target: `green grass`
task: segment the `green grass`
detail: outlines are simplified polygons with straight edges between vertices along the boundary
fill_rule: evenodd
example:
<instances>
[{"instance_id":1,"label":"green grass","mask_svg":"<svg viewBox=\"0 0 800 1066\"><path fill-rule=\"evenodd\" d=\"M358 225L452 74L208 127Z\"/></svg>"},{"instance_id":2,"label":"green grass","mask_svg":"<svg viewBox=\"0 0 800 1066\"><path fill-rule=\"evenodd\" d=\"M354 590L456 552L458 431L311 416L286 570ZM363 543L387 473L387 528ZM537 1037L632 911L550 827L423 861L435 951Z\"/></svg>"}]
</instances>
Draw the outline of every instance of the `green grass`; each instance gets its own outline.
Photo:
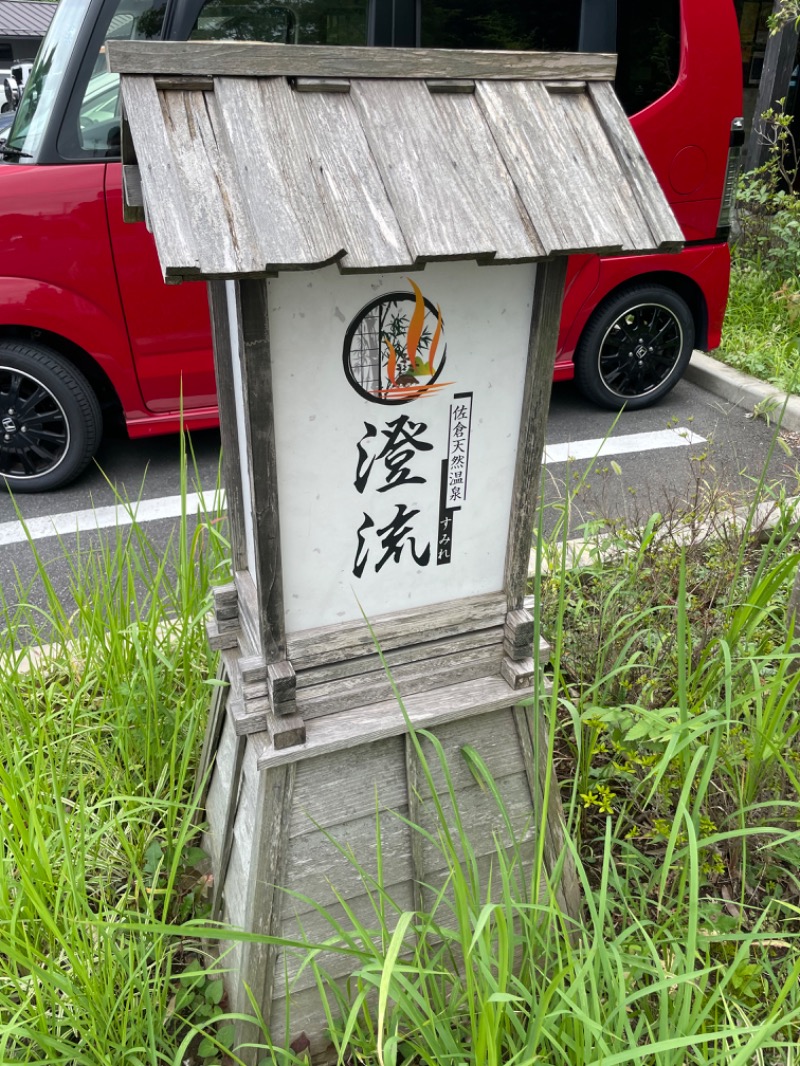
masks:
<instances>
[{"instance_id":1,"label":"green grass","mask_svg":"<svg viewBox=\"0 0 800 1066\"><path fill-rule=\"evenodd\" d=\"M201 817L194 804L197 752L209 700L208 655L203 626L211 570L226 556L215 515L205 515L196 527L185 513L165 553L138 524L113 530L93 546L64 544L60 549L69 567L74 608L67 613L48 577L48 564L32 542L45 607L31 607L26 588L4 589L0 617L0 1062L106 1065L170 1063L186 1029L181 1014L202 1015L207 991L205 975L190 975L203 952L196 939L163 932L164 924L175 924L201 911L206 884L196 844ZM134 933L127 927L134 920L148 929ZM28 649L47 642L41 654Z\"/></svg>"},{"instance_id":2,"label":"green grass","mask_svg":"<svg viewBox=\"0 0 800 1066\"><path fill-rule=\"evenodd\" d=\"M792 304L787 292L775 275L764 271L758 264L734 259L732 270L730 295L724 324L721 347L712 354L724 363L774 385L783 391L798 394L800 390L798 339L800 335L800 303Z\"/></svg>"},{"instance_id":3,"label":"green grass","mask_svg":"<svg viewBox=\"0 0 800 1066\"><path fill-rule=\"evenodd\" d=\"M490 875L480 876L451 785L428 843L438 848L450 877L426 911L403 911L384 884L380 846L375 869L351 855L373 899L370 919L328 914L329 936L307 949L341 1063L389 1066L616 1066L795 1065L800 1038L800 665L786 614L787 598L798 571L798 522L781 499L782 515L773 532L740 531L695 503L684 516L692 537L678 539L676 516L654 519L640 532L610 527L613 557L587 551L588 566L566 569L564 541L540 539L539 625L554 647L550 684L539 674L529 705L549 722L548 788L561 781L570 851L584 894L584 910L577 925L559 912L554 883L540 891L541 848L530 872L500 840ZM39 559L47 609L26 607L24 591L5 597L0 655L0 1062L73 1066L231 1066L241 1059L225 1050L233 1035L219 974L206 945L233 932L212 929L207 920L207 877L197 845L203 813L195 808L197 754L211 693L203 620L213 574L224 575L226 549L215 514L196 527L185 516L166 556L136 524L76 553L67 550L75 608L64 611ZM451 776L433 736L416 734L424 789L438 763ZM261 1057L266 1066L303 1063L303 1053L279 1049L279 1034L263 1033ZM497 825L509 826L500 797L477 752L463 750L473 773L497 805ZM327 976L323 960L332 951L350 956L353 975L346 990ZM50 653L34 656L24 647L47 636ZM709 519L717 536L701 534Z\"/></svg>"},{"instance_id":4,"label":"green grass","mask_svg":"<svg viewBox=\"0 0 800 1066\"><path fill-rule=\"evenodd\" d=\"M798 522L782 500L783 515L769 536L748 525L742 533L719 515L687 513L688 542L657 516L641 534L613 529L612 557L586 552L591 565L569 572L563 565L567 545L550 544L545 552L550 569L536 580L542 599L541 625L553 644L553 685L548 694L541 676L530 704L550 722L567 815L569 843L586 904L577 926L559 912L553 889L539 893L537 872L526 876L513 850L498 845L491 873L479 878L452 788L447 801L457 818L441 813L438 830L426 839L438 848L450 875L446 887L426 912L400 910L383 882L379 848L377 873L352 858L373 898L371 920L328 916L331 936L308 950L341 1062L411 1066L530 1064L597 1066L632 1063L648 1066L796 1064L800 1038L800 786L800 710L797 649L785 618L787 596L798 570ZM354 973L345 994L327 975L322 960L331 949L351 956ZM507 824L500 798L475 752L462 752L498 804L498 824ZM421 732L416 741L422 766L444 761L433 737ZM297 1062L273 1049L264 1062ZM698 532L712 519L717 538Z\"/></svg>"}]
</instances>

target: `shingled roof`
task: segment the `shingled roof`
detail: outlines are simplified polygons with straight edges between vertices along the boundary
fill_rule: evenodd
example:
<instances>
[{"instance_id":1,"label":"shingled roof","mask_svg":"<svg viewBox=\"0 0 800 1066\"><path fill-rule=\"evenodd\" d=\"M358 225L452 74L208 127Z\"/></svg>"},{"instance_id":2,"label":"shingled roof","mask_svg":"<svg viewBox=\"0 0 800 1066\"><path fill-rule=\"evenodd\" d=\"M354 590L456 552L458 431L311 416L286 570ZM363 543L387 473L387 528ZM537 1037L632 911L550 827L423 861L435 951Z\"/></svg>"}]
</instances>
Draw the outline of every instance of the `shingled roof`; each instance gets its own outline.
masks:
<instances>
[{"instance_id":1,"label":"shingled roof","mask_svg":"<svg viewBox=\"0 0 800 1066\"><path fill-rule=\"evenodd\" d=\"M236 277L336 263L343 272L407 269L438 259L476 259L485 263L531 261L577 252L627 253L677 249L683 236L612 88L613 56L358 49L227 43L108 42L109 68L122 73L122 96L139 172L127 167L126 187L129 204L143 203L166 277ZM125 129L123 155L133 160Z\"/></svg>"},{"instance_id":2,"label":"shingled roof","mask_svg":"<svg viewBox=\"0 0 800 1066\"><path fill-rule=\"evenodd\" d=\"M43 37L49 27L57 7L56 3L34 2L27 0L0 0L0 36L23 37Z\"/></svg>"}]
</instances>

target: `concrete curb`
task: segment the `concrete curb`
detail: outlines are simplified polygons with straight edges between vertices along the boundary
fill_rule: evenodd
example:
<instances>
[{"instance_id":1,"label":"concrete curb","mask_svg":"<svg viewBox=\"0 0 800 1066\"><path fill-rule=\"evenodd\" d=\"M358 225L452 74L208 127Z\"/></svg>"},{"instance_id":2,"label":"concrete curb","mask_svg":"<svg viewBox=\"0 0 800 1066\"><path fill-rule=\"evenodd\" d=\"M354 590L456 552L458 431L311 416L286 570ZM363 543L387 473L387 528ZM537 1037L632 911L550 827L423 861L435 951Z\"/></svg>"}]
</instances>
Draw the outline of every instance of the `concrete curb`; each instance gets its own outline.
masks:
<instances>
[{"instance_id":1,"label":"concrete curb","mask_svg":"<svg viewBox=\"0 0 800 1066\"><path fill-rule=\"evenodd\" d=\"M728 366L696 350L685 373L685 379L722 399L751 413L755 406L768 400L772 419L785 429L795 432L800 431L800 396L788 396L775 387Z\"/></svg>"}]
</instances>

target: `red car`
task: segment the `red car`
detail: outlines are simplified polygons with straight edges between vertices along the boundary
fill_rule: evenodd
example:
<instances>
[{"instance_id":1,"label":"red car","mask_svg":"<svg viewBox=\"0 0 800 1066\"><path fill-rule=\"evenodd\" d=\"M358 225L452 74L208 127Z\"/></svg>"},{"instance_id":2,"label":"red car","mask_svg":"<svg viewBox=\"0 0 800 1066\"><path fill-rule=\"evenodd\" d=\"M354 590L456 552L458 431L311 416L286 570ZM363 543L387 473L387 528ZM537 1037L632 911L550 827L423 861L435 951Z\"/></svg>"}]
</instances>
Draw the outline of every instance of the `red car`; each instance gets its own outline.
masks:
<instances>
[{"instance_id":1,"label":"red car","mask_svg":"<svg viewBox=\"0 0 800 1066\"><path fill-rule=\"evenodd\" d=\"M619 51L617 90L685 233L686 249L676 256L577 257L570 261L555 378L574 378L587 396L606 407L641 407L662 398L681 377L693 348L717 346L728 292L727 218L733 183L732 129L741 110L741 68L734 0L619 0L611 2L537 0L529 4L495 0L490 11L477 0L299 0L290 7L235 0L61 0L0 155L0 202L2 206L0 301L0 474L14 491L43 491L66 484L84 469L99 443L104 423L121 419L131 437L174 432L182 419L189 428L213 426L217 419L206 288L201 282L164 286L152 240L144 225L122 220L119 101L116 77L106 72L103 42L110 37L185 39L233 38L310 43Z\"/></svg>"}]
</instances>

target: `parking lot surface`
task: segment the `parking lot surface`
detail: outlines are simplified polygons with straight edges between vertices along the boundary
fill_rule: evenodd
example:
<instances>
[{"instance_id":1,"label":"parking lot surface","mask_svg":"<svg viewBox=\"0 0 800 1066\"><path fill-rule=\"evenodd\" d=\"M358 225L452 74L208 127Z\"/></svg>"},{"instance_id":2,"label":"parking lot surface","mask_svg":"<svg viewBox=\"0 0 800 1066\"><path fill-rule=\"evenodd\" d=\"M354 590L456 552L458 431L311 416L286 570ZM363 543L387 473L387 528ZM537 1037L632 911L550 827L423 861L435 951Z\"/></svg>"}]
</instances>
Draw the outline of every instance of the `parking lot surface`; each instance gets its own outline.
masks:
<instances>
[{"instance_id":1,"label":"parking lot surface","mask_svg":"<svg viewBox=\"0 0 800 1066\"><path fill-rule=\"evenodd\" d=\"M549 416L543 480L544 526L552 529L570 495L570 535L579 535L582 524L603 517L619 517L639 525L651 514L693 499L698 491L717 491L736 504L750 500L762 481L773 489L782 486L790 493L797 492L800 446L795 434L784 434L780 442L775 426L683 380L666 400L652 409L615 415L592 406L568 383L554 386ZM0 497L0 583L6 596L14 598L19 578L24 585L34 577L35 568L28 534L47 566L50 580L68 596L69 572L65 552L87 550L104 531L128 523L134 510L156 546L167 544L180 513L181 471L179 439L171 437L137 441L110 438L103 443L95 465L80 480L63 490L36 496ZM193 434L186 472L187 490L210 501L218 484L219 435L215 430ZM197 496L190 497L190 511L197 511Z\"/></svg>"}]
</instances>

